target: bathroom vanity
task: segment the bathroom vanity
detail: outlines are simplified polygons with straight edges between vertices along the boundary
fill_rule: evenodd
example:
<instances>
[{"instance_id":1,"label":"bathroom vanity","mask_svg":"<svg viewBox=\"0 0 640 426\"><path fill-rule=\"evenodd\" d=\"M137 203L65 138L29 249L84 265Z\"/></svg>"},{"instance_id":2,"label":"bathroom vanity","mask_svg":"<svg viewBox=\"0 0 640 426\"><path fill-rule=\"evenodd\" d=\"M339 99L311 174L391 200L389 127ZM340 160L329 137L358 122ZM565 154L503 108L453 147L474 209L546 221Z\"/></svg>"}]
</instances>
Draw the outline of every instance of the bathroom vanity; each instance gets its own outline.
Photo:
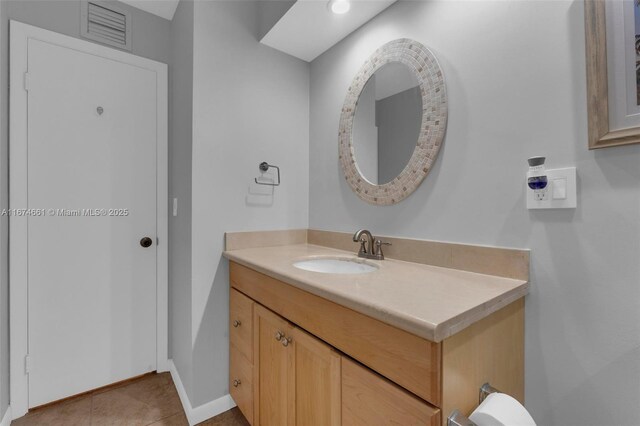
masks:
<instances>
[{"instance_id":1,"label":"bathroom vanity","mask_svg":"<svg viewBox=\"0 0 640 426\"><path fill-rule=\"evenodd\" d=\"M387 260L360 260L355 253L358 247L347 234L298 230L273 232L228 234L225 255L230 261L230 394L251 425L360 425L401 424L442 425L455 408L466 415L477 406L479 386L487 382L523 402L524 296L528 290L528 251L503 249L412 240L390 239L394 245L387 249ZM328 258L374 266L371 272L349 274L312 272L295 267L294 263L303 260Z\"/></svg>"}]
</instances>

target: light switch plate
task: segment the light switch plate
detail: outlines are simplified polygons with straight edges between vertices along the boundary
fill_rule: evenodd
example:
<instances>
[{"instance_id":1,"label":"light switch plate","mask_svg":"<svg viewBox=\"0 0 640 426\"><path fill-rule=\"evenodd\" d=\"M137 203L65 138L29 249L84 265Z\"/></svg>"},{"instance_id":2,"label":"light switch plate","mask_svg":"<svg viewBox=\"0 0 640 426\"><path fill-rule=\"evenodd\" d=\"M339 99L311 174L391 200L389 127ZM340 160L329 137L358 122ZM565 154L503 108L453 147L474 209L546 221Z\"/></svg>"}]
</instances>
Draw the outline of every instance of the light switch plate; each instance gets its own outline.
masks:
<instances>
[{"instance_id":1,"label":"light switch plate","mask_svg":"<svg viewBox=\"0 0 640 426\"><path fill-rule=\"evenodd\" d=\"M542 197L528 187L525 180L525 186L527 205L527 209L552 209L577 208L577 189L576 184L577 180L576 167L568 167L570 168L552 169L547 169L546 172L548 183L545 196Z\"/></svg>"},{"instance_id":2,"label":"light switch plate","mask_svg":"<svg viewBox=\"0 0 640 426\"><path fill-rule=\"evenodd\" d=\"M553 193L552 198L555 200L563 200L567 198L567 179L563 177L564 178L557 178L552 181L552 187Z\"/></svg>"}]
</instances>

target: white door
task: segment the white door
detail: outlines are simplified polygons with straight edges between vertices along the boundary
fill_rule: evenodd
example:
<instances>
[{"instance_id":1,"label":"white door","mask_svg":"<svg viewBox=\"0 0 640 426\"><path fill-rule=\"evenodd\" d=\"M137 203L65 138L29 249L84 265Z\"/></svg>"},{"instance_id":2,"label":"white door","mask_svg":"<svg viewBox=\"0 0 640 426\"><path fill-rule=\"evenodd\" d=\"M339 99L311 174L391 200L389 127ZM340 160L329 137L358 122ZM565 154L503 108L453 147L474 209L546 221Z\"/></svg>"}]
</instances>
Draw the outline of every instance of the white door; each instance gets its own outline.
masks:
<instances>
[{"instance_id":1,"label":"white door","mask_svg":"<svg viewBox=\"0 0 640 426\"><path fill-rule=\"evenodd\" d=\"M44 209L44 215L28 217L28 365L29 407L37 406L151 371L156 369L156 80L156 73L143 68L34 39L28 40L28 209ZM141 241L146 236L152 240L151 246L143 248Z\"/></svg>"}]
</instances>

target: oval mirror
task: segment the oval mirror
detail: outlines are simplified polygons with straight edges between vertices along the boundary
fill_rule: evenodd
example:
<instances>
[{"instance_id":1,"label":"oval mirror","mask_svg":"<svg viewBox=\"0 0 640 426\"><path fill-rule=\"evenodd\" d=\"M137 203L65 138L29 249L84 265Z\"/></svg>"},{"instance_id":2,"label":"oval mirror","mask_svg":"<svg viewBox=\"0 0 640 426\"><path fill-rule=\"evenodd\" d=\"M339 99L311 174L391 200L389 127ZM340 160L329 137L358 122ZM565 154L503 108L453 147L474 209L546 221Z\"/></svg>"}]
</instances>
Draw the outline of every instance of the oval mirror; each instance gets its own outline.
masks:
<instances>
[{"instance_id":1,"label":"oval mirror","mask_svg":"<svg viewBox=\"0 0 640 426\"><path fill-rule=\"evenodd\" d=\"M369 203L382 205L395 204L410 195L422 182L436 157L443 139L447 117L447 101L443 75L435 57L427 48L415 41L407 39L399 39L386 44L376 51L365 63L355 77L349 89L342 112L339 137L339 157L346 180L357 195Z\"/></svg>"},{"instance_id":2,"label":"oval mirror","mask_svg":"<svg viewBox=\"0 0 640 426\"><path fill-rule=\"evenodd\" d=\"M368 182L378 185L390 182L404 170L414 152L419 134L422 115L422 100L419 83L414 73L402 62L391 62L380 67L367 81L357 101L352 132L352 139L354 155L357 160L356 164L361 174Z\"/></svg>"}]
</instances>

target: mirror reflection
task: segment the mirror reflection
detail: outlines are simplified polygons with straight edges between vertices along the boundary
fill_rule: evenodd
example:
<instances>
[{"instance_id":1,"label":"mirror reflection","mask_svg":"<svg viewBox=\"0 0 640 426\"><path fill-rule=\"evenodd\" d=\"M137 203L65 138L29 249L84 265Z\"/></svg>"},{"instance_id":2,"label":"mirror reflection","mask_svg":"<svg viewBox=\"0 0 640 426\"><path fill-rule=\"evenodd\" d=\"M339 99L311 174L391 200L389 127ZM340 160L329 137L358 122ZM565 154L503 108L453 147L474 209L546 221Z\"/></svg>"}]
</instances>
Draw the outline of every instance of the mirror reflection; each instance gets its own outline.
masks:
<instances>
[{"instance_id":1,"label":"mirror reflection","mask_svg":"<svg viewBox=\"0 0 640 426\"><path fill-rule=\"evenodd\" d=\"M390 182L399 175L408 163L415 149L420 131L422 116L422 99L419 83L415 75L404 63L393 62L380 67L366 83L358 99L353 124L352 142L357 166L361 173L370 183L380 185Z\"/></svg>"}]
</instances>

